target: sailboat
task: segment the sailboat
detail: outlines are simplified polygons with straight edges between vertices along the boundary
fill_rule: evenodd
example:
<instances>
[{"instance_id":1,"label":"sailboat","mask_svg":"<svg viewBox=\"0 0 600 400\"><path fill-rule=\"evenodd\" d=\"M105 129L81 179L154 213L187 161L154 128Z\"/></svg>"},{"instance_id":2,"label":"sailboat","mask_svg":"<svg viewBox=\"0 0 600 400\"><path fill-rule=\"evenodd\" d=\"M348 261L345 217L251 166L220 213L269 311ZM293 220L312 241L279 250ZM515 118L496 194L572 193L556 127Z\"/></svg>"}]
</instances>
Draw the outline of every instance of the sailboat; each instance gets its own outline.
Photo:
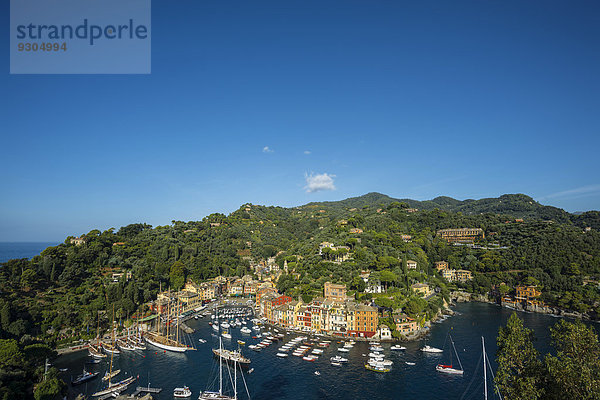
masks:
<instances>
[{"instance_id":1,"label":"sailboat","mask_svg":"<svg viewBox=\"0 0 600 400\"><path fill-rule=\"evenodd\" d=\"M483 368L484 391L484 400L488 400L487 374L487 367L489 367L492 378L492 383L494 380L494 376L493 371L489 362L485 348L484 338L482 335L482 346ZM499 391L497 386L495 386L495 392L501 400L503 399Z\"/></svg>"},{"instance_id":2,"label":"sailboat","mask_svg":"<svg viewBox=\"0 0 600 400\"><path fill-rule=\"evenodd\" d=\"M238 364L237 360L233 360L234 375L233 382L233 397L228 395L224 394L223 389L223 366L225 365L231 379L231 371L230 371L227 363L223 361L222 350L223 352L222 344L222 340L223 339L219 338L219 388L218 392L206 390L200 393L198 400L237 400L237 374ZM242 373L242 377L247 394L249 400L250 396Z\"/></svg>"},{"instance_id":3,"label":"sailboat","mask_svg":"<svg viewBox=\"0 0 600 400\"><path fill-rule=\"evenodd\" d=\"M103 376L102 381L106 381L113 378L114 377L120 373L122 371L119 369L111 371L106 371L105 375Z\"/></svg>"},{"instance_id":4,"label":"sailboat","mask_svg":"<svg viewBox=\"0 0 600 400\"><path fill-rule=\"evenodd\" d=\"M145 342L143 340L141 335L141 331L139 325L139 316L137 312L136 315L138 315L136 319L136 323L134 327L134 333L130 338L129 335L129 331L128 334L128 343L132 346L134 350L146 350Z\"/></svg>"},{"instance_id":5,"label":"sailboat","mask_svg":"<svg viewBox=\"0 0 600 400\"><path fill-rule=\"evenodd\" d=\"M161 349L176 352L182 353L188 350L195 350L195 348L187 346L179 342L179 299L178 297L177 310L177 314L175 318L176 322L176 339L172 339L169 330L171 322L170 313L170 301L169 302L166 324L166 335L163 335L160 329L160 307L159 310L159 316L157 320L157 332L152 332L148 331L145 336L145 340L152 345ZM168 299L170 300L170 294Z\"/></svg>"},{"instance_id":6,"label":"sailboat","mask_svg":"<svg viewBox=\"0 0 600 400\"><path fill-rule=\"evenodd\" d=\"M98 313L98 320L97 337L96 344L90 343L88 348L89 354L89 355L95 359L100 359L105 358L108 356L106 354L102 353L102 347L100 341L99 319L99 311Z\"/></svg>"},{"instance_id":7,"label":"sailboat","mask_svg":"<svg viewBox=\"0 0 600 400\"><path fill-rule=\"evenodd\" d=\"M463 368L461 363L453 341L451 335L448 335L450 339L451 344L457 359L460 369L454 368L452 360L452 352L450 352L450 363L449 365L439 364L436 366L436 371L450 374L454 374L461 375L464 373Z\"/></svg>"},{"instance_id":8,"label":"sailboat","mask_svg":"<svg viewBox=\"0 0 600 400\"><path fill-rule=\"evenodd\" d=\"M112 377L116 375L118 372L113 370L113 359L114 353L111 353L110 364L109 370L107 375L108 377L108 385L106 388L96 392L91 395L94 397L101 396L114 393L119 393L127 388L135 379L135 377L131 376L121 381L112 384ZM115 334L115 330L113 327L113 343L114 343ZM113 325L114 327L114 304L113 306Z\"/></svg>"},{"instance_id":9,"label":"sailboat","mask_svg":"<svg viewBox=\"0 0 600 400\"><path fill-rule=\"evenodd\" d=\"M121 353L119 349L116 345L116 341L115 334L116 327L113 326L113 333L112 340L110 344L104 343L102 344L104 351L112 355L115 354L117 355ZM114 326L114 322L113 320L113 324Z\"/></svg>"}]
</instances>

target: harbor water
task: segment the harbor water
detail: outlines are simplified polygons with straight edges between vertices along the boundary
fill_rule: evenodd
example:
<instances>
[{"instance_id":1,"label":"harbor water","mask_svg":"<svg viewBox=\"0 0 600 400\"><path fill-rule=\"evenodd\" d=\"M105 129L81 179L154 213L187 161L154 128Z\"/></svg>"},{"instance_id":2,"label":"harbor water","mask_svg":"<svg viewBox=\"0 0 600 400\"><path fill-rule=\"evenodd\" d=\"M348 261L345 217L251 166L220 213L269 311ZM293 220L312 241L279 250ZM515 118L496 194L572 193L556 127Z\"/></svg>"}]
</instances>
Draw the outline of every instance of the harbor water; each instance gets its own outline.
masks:
<instances>
[{"instance_id":1,"label":"harbor water","mask_svg":"<svg viewBox=\"0 0 600 400\"><path fill-rule=\"evenodd\" d=\"M248 349L248 345L257 343L262 339L251 339L255 332L244 334L237 328L229 329L233 339L223 339L223 347L231 349L237 348L238 338L247 342L241 351L251 360L252 373L243 372L251 398L264 400L275 399L440 399L483 399L482 357L481 336L485 338L487 353L495 371L496 338L499 326L505 324L512 311L495 305L480 303L463 303L455 307L456 315L433 325L427 339L403 344L408 349L401 351L391 351L389 343L383 343L385 358L394 361L390 373L379 373L366 370L364 366L369 354L368 343L359 342L347 353L340 353L337 349L343 345L332 339L331 344L315 362L309 362L291 354L286 358L276 357L277 349L297 334L287 335L283 340L257 352ZM134 392L136 386L161 387L161 394L153 394L155 399L172 399L174 387L189 386L193 393L191 399L197 399L200 392L214 383L218 363L213 356L212 349L218 347L218 337L209 324L210 317L196 320L192 319L186 323L196 331L188 337L198 349L181 354L164 351L149 345L146 351L123 352L114 358L114 368L121 369L120 380L132 374L138 378L126 393ZM55 361L55 367L69 369L62 374L66 381L80 373L85 365L88 370L100 372L101 377L108 368L108 358L99 364L85 364L90 358L85 351L62 356ZM534 330L537 338L535 347L544 354L550 350L549 328L559 319L546 315L520 312L519 316L523 319L526 326ZM446 375L434 370L437 363L450 363L450 347L446 339L451 332L465 375ZM70 398L81 392L90 395L102 387L100 377L81 386L70 387ZM424 344L445 349L442 354L430 354L419 351ZM338 367L330 364L330 357L341 355L350 360ZM238 395L240 399L248 398L242 381L238 375ZM207 343L200 343L197 339L205 339Z\"/></svg>"}]
</instances>

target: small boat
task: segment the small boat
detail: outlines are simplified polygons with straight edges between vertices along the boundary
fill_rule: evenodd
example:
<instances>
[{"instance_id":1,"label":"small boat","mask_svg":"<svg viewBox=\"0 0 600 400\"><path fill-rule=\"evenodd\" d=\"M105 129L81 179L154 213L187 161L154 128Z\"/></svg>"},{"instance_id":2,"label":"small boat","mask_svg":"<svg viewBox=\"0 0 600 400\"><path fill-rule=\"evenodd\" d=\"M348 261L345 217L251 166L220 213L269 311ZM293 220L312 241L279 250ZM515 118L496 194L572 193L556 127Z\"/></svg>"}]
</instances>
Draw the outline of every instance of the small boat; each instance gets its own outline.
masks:
<instances>
[{"instance_id":1,"label":"small boat","mask_svg":"<svg viewBox=\"0 0 600 400\"><path fill-rule=\"evenodd\" d=\"M406 365L413 366L417 364L413 362L405 362Z\"/></svg>"},{"instance_id":2,"label":"small boat","mask_svg":"<svg viewBox=\"0 0 600 400\"><path fill-rule=\"evenodd\" d=\"M288 354L286 353L280 353L282 352L276 354L276 356L283 358L289 357L288 356Z\"/></svg>"},{"instance_id":3,"label":"small boat","mask_svg":"<svg viewBox=\"0 0 600 400\"><path fill-rule=\"evenodd\" d=\"M102 381L106 381L113 378L114 377L120 373L122 371L119 369L115 370L114 370L111 372L107 371L104 376L103 375Z\"/></svg>"},{"instance_id":4,"label":"small boat","mask_svg":"<svg viewBox=\"0 0 600 400\"><path fill-rule=\"evenodd\" d=\"M389 349L394 350L406 350L406 347L405 347L398 345L394 345Z\"/></svg>"},{"instance_id":5,"label":"small boat","mask_svg":"<svg viewBox=\"0 0 600 400\"><path fill-rule=\"evenodd\" d=\"M250 334L252 332L249 328L245 327L242 327L240 330L240 332L247 334Z\"/></svg>"},{"instance_id":6,"label":"small boat","mask_svg":"<svg viewBox=\"0 0 600 400\"><path fill-rule=\"evenodd\" d=\"M245 346L245 341L239 340L237 340L237 342L238 344L243 346L244 344Z\"/></svg>"},{"instance_id":7,"label":"small boat","mask_svg":"<svg viewBox=\"0 0 600 400\"><path fill-rule=\"evenodd\" d=\"M349 349L347 348L342 347L337 349L339 350L337 351L344 352L349 352Z\"/></svg>"},{"instance_id":8,"label":"small boat","mask_svg":"<svg viewBox=\"0 0 600 400\"><path fill-rule=\"evenodd\" d=\"M87 364L98 364L102 361L99 359L93 359L88 361L84 362Z\"/></svg>"},{"instance_id":9,"label":"small boat","mask_svg":"<svg viewBox=\"0 0 600 400\"><path fill-rule=\"evenodd\" d=\"M100 372L95 372L93 373L89 372L84 369L82 374L77 376L72 382L71 381L72 386L78 385L82 383L86 382L97 377L99 373Z\"/></svg>"},{"instance_id":10,"label":"small boat","mask_svg":"<svg viewBox=\"0 0 600 400\"><path fill-rule=\"evenodd\" d=\"M316 357L312 356L303 356L302 359L306 361L314 362L316 359Z\"/></svg>"},{"instance_id":11,"label":"small boat","mask_svg":"<svg viewBox=\"0 0 600 400\"><path fill-rule=\"evenodd\" d=\"M320 376L321 375L319 371L315 371L314 374L318 376Z\"/></svg>"},{"instance_id":12,"label":"small boat","mask_svg":"<svg viewBox=\"0 0 600 400\"><path fill-rule=\"evenodd\" d=\"M96 359L106 358L107 356L106 354L102 353L100 345L94 345L90 344L88 349L89 353L90 356Z\"/></svg>"},{"instance_id":13,"label":"small boat","mask_svg":"<svg viewBox=\"0 0 600 400\"><path fill-rule=\"evenodd\" d=\"M248 370L248 374L252 373L253 371L254 373L254 368L252 368Z\"/></svg>"},{"instance_id":14,"label":"small boat","mask_svg":"<svg viewBox=\"0 0 600 400\"><path fill-rule=\"evenodd\" d=\"M348 362L348 359L346 358L340 357L342 356L335 356L330 358L331 361L334 362L340 363L344 362Z\"/></svg>"},{"instance_id":15,"label":"small boat","mask_svg":"<svg viewBox=\"0 0 600 400\"><path fill-rule=\"evenodd\" d=\"M382 351L384 350L383 347L379 346L371 346L369 349L372 351Z\"/></svg>"},{"instance_id":16,"label":"small boat","mask_svg":"<svg viewBox=\"0 0 600 400\"><path fill-rule=\"evenodd\" d=\"M206 340L201 338L198 339L200 343L206 343Z\"/></svg>"},{"instance_id":17,"label":"small boat","mask_svg":"<svg viewBox=\"0 0 600 400\"><path fill-rule=\"evenodd\" d=\"M390 370L390 369L383 366L374 366L370 364L366 363L368 364L365 364L365 368L372 371L377 372L389 372Z\"/></svg>"},{"instance_id":18,"label":"small boat","mask_svg":"<svg viewBox=\"0 0 600 400\"><path fill-rule=\"evenodd\" d=\"M191 397L192 393L189 387L185 386L182 388L175 388L173 394L174 397L177 398L186 398Z\"/></svg>"},{"instance_id":19,"label":"small boat","mask_svg":"<svg viewBox=\"0 0 600 400\"><path fill-rule=\"evenodd\" d=\"M428 345L425 345L421 350L422 352L431 353L442 353L443 351L443 350L438 348L432 347Z\"/></svg>"},{"instance_id":20,"label":"small boat","mask_svg":"<svg viewBox=\"0 0 600 400\"><path fill-rule=\"evenodd\" d=\"M341 366L342 364L338 362L333 362L332 360L331 365L336 366Z\"/></svg>"},{"instance_id":21,"label":"small boat","mask_svg":"<svg viewBox=\"0 0 600 400\"><path fill-rule=\"evenodd\" d=\"M227 331L223 331L221 335L225 338L230 339L232 338L231 333L230 335Z\"/></svg>"}]
</instances>

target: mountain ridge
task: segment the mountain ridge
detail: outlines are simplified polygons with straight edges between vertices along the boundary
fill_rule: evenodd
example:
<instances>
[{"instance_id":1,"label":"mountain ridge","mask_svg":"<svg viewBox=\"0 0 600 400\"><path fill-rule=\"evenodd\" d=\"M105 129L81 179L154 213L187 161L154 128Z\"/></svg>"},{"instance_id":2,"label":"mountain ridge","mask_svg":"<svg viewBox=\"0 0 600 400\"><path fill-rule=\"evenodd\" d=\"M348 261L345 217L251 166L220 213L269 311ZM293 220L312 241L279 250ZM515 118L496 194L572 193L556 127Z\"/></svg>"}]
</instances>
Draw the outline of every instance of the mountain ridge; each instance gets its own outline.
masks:
<instances>
[{"instance_id":1,"label":"mountain ridge","mask_svg":"<svg viewBox=\"0 0 600 400\"><path fill-rule=\"evenodd\" d=\"M558 207L543 205L529 196L521 193L511 194L504 194L498 197L458 200L448 196L438 196L433 199L420 201L406 198L396 198L377 192L370 192L363 195L335 201L313 202L308 203L297 208L322 207L336 209L346 209L378 206L385 207L395 202L404 203L410 208L429 211L435 209L452 212L459 212L468 215L491 213L505 215L517 218L526 218L560 222L564 223L569 222L582 227L591 226L597 229L600 227L600 213L595 210L586 211L581 213L570 213Z\"/></svg>"}]
</instances>

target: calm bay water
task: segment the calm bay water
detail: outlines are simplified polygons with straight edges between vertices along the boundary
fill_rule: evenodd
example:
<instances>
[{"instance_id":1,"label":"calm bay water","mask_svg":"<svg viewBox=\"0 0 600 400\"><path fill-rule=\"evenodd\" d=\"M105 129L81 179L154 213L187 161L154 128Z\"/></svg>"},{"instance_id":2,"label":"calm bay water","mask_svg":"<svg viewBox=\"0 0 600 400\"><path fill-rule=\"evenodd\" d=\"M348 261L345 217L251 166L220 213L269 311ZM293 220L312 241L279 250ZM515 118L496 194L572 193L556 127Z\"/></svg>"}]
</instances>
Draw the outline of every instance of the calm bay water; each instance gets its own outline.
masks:
<instances>
[{"instance_id":1,"label":"calm bay water","mask_svg":"<svg viewBox=\"0 0 600 400\"><path fill-rule=\"evenodd\" d=\"M365 370L364 365L369 351L366 343L357 343L350 353L341 353L337 351L338 344L334 342L316 362L308 362L291 355L283 360L275 356L280 345L276 343L258 353L246 348L245 354L251 358L254 373L245 375L251 398L256 399L422 399L482 399L481 336L485 338L487 352L495 371L496 338L499 325L506 323L512 311L494 305L479 303L463 303L454 308L459 314L433 326L426 343L442 348L450 330L465 371L464 376L451 376L435 372L435 365L440 362L449 363L448 346L442 355L431 355L419 351L425 341L407 343L405 351L390 351L390 344L384 344L386 358L392 360L394 364L390 373L381 374ZM187 323L197 331L190 338L197 344L198 350L182 354L166 353L150 346L145 352L124 352L115 358L115 367L130 374L139 375L139 379L127 392L132 392L137 385L146 386L149 378L151 387L163 387L163 392L154 397L160 399L172 399L173 388L186 385L193 391L193 399L211 383L217 369L210 348L218 346L218 339L211 335L213 331L205 319L191 320ZM558 319L545 315L529 313L518 313L528 327L534 329L537 339L535 346L542 352L548 352L550 339L548 330ZM88 356L84 351L60 357L55 363L58 368L70 368L63 376L68 380L73 375L80 373ZM232 328L233 341L224 339L224 347L235 348L235 340L244 339L247 345L258 341ZM101 383L98 377L86 387L76 387L71 394L82 392L90 394L99 388ZM350 362L340 367L332 366L328 358L340 353ZM98 370L103 374L108 367L107 362L95 365L88 365L89 370ZM206 338L207 344L198 343L198 338ZM242 385L241 399L247 398ZM405 361L414 362L414 366L406 365ZM285 342L291 339L290 335L286 335ZM315 375L314 371L320 371L320 376Z\"/></svg>"},{"instance_id":2,"label":"calm bay water","mask_svg":"<svg viewBox=\"0 0 600 400\"><path fill-rule=\"evenodd\" d=\"M5 262L12 259L31 258L39 254L48 247L57 245L59 243L51 242L0 242L0 263Z\"/></svg>"}]
</instances>

